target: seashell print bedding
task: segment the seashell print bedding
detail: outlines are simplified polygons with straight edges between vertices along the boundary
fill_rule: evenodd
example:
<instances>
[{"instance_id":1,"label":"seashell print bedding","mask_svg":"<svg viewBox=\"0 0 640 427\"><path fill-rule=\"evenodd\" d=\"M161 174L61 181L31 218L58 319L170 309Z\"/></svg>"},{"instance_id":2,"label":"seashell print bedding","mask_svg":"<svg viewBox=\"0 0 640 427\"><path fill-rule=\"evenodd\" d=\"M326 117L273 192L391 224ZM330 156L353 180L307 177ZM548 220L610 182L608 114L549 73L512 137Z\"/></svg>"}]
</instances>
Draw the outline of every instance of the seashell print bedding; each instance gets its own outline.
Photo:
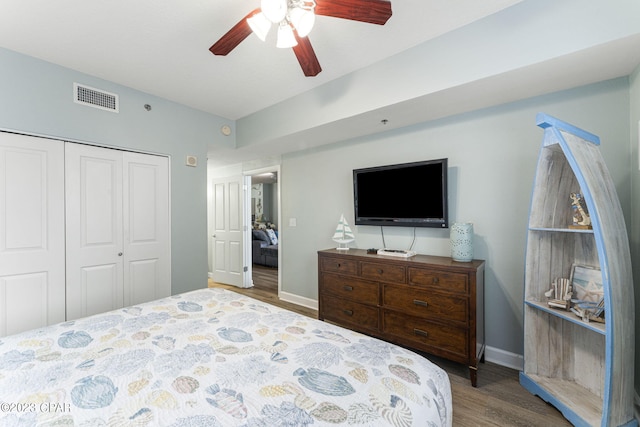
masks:
<instances>
[{"instance_id":1,"label":"seashell print bedding","mask_svg":"<svg viewBox=\"0 0 640 427\"><path fill-rule=\"evenodd\" d=\"M131 307L2 338L0 346L0 426L7 426L192 426L212 427L307 426L452 426L451 385L446 373L423 357L395 345L301 315L222 289L202 289Z\"/></svg>"}]
</instances>

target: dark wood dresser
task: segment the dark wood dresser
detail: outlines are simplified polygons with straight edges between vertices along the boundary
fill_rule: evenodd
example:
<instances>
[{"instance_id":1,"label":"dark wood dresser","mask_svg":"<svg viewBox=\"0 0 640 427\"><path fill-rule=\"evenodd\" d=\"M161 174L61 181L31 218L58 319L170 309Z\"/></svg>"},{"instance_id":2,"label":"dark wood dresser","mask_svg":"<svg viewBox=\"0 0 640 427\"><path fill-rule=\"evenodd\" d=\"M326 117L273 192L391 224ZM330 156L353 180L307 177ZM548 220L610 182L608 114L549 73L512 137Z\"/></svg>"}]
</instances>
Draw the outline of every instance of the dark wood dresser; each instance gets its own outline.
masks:
<instances>
[{"instance_id":1,"label":"dark wood dresser","mask_svg":"<svg viewBox=\"0 0 640 427\"><path fill-rule=\"evenodd\" d=\"M318 283L319 319L324 320L407 347L465 364L469 367L471 383L476 387L478 362L484 357L485 344L484 325L484 261L456 262L447 257L419 255L408 258L367 254L367 250L353 249L346 251L332 249L318 251Z\"/></svg>"}]
</instances>

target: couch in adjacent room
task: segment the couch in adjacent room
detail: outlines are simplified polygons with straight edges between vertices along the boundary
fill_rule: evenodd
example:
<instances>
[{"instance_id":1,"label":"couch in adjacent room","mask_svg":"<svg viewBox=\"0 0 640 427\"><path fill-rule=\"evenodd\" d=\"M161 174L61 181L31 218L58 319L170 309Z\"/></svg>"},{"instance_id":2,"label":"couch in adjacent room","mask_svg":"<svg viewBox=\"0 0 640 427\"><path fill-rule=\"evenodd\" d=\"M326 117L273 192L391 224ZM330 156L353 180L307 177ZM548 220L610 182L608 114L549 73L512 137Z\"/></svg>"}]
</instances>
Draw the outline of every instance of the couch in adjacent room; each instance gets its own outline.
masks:
<instances>
[{"instance_id":1,"label":"couch in adjacent room","mask_svg":"<svg viewBox=\"0 0 640 427\"><path fill-rule=\"evenodd\" d=\"M275 231L270 229L265 230L263 229L254 229L252 232L252 263L264 266L278 268L278 237Z\"/></svg>"}]
</instances>

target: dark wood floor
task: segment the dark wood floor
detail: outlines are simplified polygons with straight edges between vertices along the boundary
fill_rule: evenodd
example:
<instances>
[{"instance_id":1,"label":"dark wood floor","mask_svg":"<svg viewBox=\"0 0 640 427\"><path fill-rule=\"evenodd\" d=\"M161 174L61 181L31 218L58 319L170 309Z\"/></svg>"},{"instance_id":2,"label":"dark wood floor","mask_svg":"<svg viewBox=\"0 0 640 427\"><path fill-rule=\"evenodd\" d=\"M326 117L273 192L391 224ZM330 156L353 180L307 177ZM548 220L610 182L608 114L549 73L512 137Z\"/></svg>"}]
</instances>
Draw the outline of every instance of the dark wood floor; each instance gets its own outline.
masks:
<instances>
[{"instance_id":1,"label":"dark wood floor","mask_svg":"<svg viewBox=\"0 0 640 427\"><path fill-rule=\"evenodd\" d=\"M278 269L276 268L269 267L253 264L252 267L252 278L254 287L268 291L276 293L278 292Z\"/></svg>"},{"instance_id":2,"label":"dark wood floor","mask_svg":"<svg viewBox=\"0 0 640 427\"><path fill-rule=\"evenodd\" d=\"M219 287L234 291L274 305L280 307L317 319L317 311L309 308L303 307L299 305L280 300L277 293L277 269L273 269L266 267L258 267L261 273L256 274L256 266L254 263L253 268L253 278L254 286L251 288L240 288L229 285L216 283L209 279L208 284L209 287Z\"/></svg>"},{"instance_id":3,"label":"dark wood floor","mask_svg":"<svg viewBox=\"0 0 640 427\"><path fill-rule=\"evenodd\" d=\"M545 427L549 426L558 427L571 425L556 409L537 397L532 395L519 385L518 371L488 362L481 364L478 371L478 388L473 388L470 384L467 367L429 355L424 355L448 372L451 384L453 399L453 425L457 427L506 426L536 426ZM280 300L270 285L255 284L256 279L254 275L254 288L242 289L209 281L209 287L222 287L317 319L317 311ZM277 270L262 272L270 274L272 283L274 271L277 291Z\"/></svg>"}]
</instances>

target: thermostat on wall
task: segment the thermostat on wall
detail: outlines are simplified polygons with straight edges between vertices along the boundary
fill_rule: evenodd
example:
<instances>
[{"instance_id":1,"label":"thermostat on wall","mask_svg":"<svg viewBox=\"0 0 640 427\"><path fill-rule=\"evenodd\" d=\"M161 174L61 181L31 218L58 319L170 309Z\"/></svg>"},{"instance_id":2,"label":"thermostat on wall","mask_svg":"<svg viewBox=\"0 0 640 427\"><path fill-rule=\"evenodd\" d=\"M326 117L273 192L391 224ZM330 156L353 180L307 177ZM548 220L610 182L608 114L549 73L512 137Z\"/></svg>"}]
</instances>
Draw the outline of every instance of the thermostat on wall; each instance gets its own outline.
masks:
<instances>
[{"instance_id":1,"label":"thermostat on wall","mask_svg":"<svg viewBox=\"0 0 640 427\"><path fill-rule=\"evenodd\" d=\"M186 162L184 163L188 166L195 167L197 166L197 158L198 157L189 155L189 156L186 157Z\"/></svg>"}]
</instances>

